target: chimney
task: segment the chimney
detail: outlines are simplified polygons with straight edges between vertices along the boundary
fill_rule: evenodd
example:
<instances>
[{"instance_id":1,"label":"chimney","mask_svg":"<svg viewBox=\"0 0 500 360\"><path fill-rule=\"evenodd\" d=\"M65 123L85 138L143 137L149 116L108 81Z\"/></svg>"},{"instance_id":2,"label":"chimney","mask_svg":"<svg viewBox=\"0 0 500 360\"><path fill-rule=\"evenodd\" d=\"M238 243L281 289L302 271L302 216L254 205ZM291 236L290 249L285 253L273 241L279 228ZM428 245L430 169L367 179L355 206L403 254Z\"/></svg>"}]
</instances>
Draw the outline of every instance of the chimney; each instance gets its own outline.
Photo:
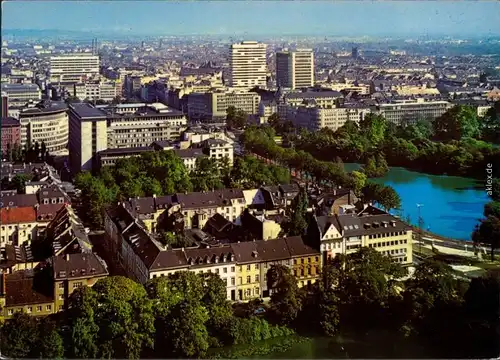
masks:
<instances>
[{"instance_id":1,"label":"chimney","mask_svg":"<svg viewBox=\"0 0 500 360\"><path fill-rule=\"evenodd\" d=\"M68 261L70 260L70 258L69 254L66 254L65 256L65 260Z\"/></svg>"}]
</instances>

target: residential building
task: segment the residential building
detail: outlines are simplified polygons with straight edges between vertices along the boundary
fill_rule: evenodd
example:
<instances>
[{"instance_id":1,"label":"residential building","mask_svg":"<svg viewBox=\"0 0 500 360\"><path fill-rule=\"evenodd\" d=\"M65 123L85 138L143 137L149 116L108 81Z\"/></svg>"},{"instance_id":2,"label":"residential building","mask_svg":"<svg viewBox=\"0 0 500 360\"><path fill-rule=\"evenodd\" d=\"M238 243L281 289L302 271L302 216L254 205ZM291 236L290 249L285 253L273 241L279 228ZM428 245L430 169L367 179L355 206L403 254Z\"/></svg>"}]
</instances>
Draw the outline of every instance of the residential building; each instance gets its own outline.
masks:
<instances>
[{"instance_id":1,"label":"residential building","mask_svg":"<svg viewBox=\"0 0 500 360\"><path fill-rule=\"evenodd\" d=\"M255 298L259 298L262 296L261 271L261 263L263 260L259 256L258 248L256 242L240 242L242 243L230 244L237 262L236 273L236 289L237 293L236 298L238 300L250 300Z\"/></svg>"},{"instance_id":2,"label":"residential building","mask_svg":"<svg viewBox=\"0 0 500 360\"><path fill-rule=\"evenodd\" d=\"M18 271L25 270L32 270L36 268L39 263L38 259L34 259L32 251L30 244L25 243L19 246L11 245L7 245L0 247L0 273L11 274Z\"/></svg>"},{"instance_id":3,"label":"residential building","mask_svg":"<svg viewBox=\"0 0 500 360\"><path fill-rule=\"evenodd\" d=\"M232 144L224 140L219 139L215 139L207 139L196 145L200 148L202 148L205 155L212 159L221 160L227 157L228 165L232 167L234 160L234 149Z\"/></svg>"},{"instance_id":4,"label":"residential building","mask_svg":"<svg viewBox=\"0 0 500 360\"><path fill-rule=\"evenodd\" d=\"M227 107L232 106L243 111L248 115L254 115L258 114L260 99L260 97L257 93L231 89L232 90L222 90L205 93L195 93L189 94L187 107L188 111L188 115L191 120L210 121L225 121L227 114Z\"/></svg>"},{"instance_id":5,"label":"residential building","mask_svg":"<svg viewBox=\"0 0 500 360\"><path fill-rule=\"evenodd\" d=\"M263 124L268 122L270 116L276 113L278 113L278 106L276 102L274 101L261 101L259 105L258 116L259 114L259 123Z\"/></svg>"},{"instance_id":6,"label":"residential building","mask_svg":"<svg viewBox=\"0 0 500 360\"><path fill-rule=\"evenodd\" d=\"M53 155L62 155L67 154L67 150L69 134L68 108L64 103L60 102L43 101L35 106L23 108L19 114L19 118L21 126L21 145L24 146L29 143L33 145L38 142L40 146L43 141L49 153Z\"/></svg>"},{"instance_id":7,"label":"residential building","mask_svg":"<svg viewBox=\"0 0 500 360\"><path fill-rule=\"evenodd\" d=\"M97 153L108 148L107 119L107 114L103 111L92 106L86 103L69 104L69 150L71 171L75 174L81 171L90 170L97 168Z\"/></svg>"},{"instance_id":8,"label":"residential building","mask_svg":"<svg viewBox=\"0 0 500 360\"><path fill-rule=\"evenodd\" d=\"M88 53L72 53L74 54L69 54L54 56L50 57L50 62L49 77L51 83L66 84L70 84L79 83L99 76L100 60L99 56Z\"/></svg>"},{"instance_id":9,"label":"residential building","mask_svg":"<svg viewBox=\"0 0 500 360\"><path fill-rule=\"evenodd\" d=\"M442 115L454 105L446 101L424 101L424 99L417 99L417 101L407 101L395 103L380 104L375 107L375 111L382 116L388 121L398 125L410 124L420 120L427 120L432 121Z\"/></svg>"},{"instance_id":10,"label":"residential building","mask_svg":"<svg viewBox=\"0 0 500 360\"><path fill-rule=\"evenodd\" d=\"M267 48L266 44L260 43L253 41L245 41L238 44L231 45L230 52L230 71L229 86L237 88L245 88L249 89L258 86L264 88L267 82L266 78L267 74L266 49Z\"/></svg>"},{"instance_id":11,"label":"residential building","mask_svg":"<svg viewBox=\"0 0 500 360\"><path fill-rule=\"evenodd\" d=\"M298 49L294 51L284 51L276 53L276 85L279 87L294 89L309 88L314 86L314 57L312 49Z\"/></svg>"},{"instance_id":12,"label":"residential building","mask_svg":"<svg viewBox=\"0 0 500 360\"><path fill-rule=\"evenodd\" d=\"M0 280L1 284L0 291L0 317L6 320L11 318L17 312L23 312L32 316L46 316L55 313L54 300L50 290L50 284L42 284L35 286L35 275L37 270L21 270L10 274L0 273Z\"/></svg>"},{"instance_id":13,"label":"residential building","mask_svg":"<svg viewBox=\"0 0 500 360\"><path fill-rule=\"evenodd\" d=\"M192 148L190 149L177 149L173 150L176 155L181 158L186 168L190 171L192 171L196 169L196 161L204 157L208 157L203 150L204 149L196 148Z\"/></svg>"},{"instance_id":14,"label":"residential building","mask_svg":"<svg viewBox=\"0 0 500 360\"><path fill-rule=\"evenodd\" d=\"M299 106L297 107L290 107L287 113L287 119L291 121L297 128L305 128L311 131L316 131L323 128L328 128L335 131L344 125L346 121L351 121L358 123L363 120L366 115L372 111L367 107L338 107L326 108L314 106Z\"/></svg>"},{"instance_id":15,"label":"residential building","mask_svg":"<svg viewBox=\"0 0 500 360\"><path fill-rule=\"evenodd\" d=\"M53 294L55 310L58 311L66 310L68 305L68 300L72 293L80 287L85 286L91 287L98 281L108 276L107 264L96 254L92 252L68 254L64 256L55 256L50 259L53 275Z\"/></svg>"},{"instance_id":16,"label":"residential building","mask_svg":"<svg viewBox=\"0 0 500 360\"><path fill-rule=\"evenodd\" d=\"M282 230L281 225L277 222L271 219L266 217L263 212L258 212L254 211L253 213L249 212L245 213L242 219L242 224L245 230L252 234L255 239L264 240L274 239L278 237Z\"/></svg>"},{"instance_id":17,"label":"residential building","mask_svg":"<svg viewBox=\"0 0 500 360\"><path fill-rule=\"evenodd\" d=\"M0 209L0 216L1 220L0 225L1 230L0 243L0 247L7 245L20 245L26 242L29 243L37 238L38 230L37 215L35 207L16 207L12 208L6 207Z\"/></svg>"},{"instance_id":18,"label":"residential building","mask_svg":"<svg viewBox=\"0 0 500 360\"><path fill-rule=\"evenodd\" d=\"M29 103L37 103L41 101L42 96L40 88L37 84L17 84L1 84L1 90L2 92L8 100L8 108L19 108L25 106ZM3 101L4 96L2 96Z\"/></svg>"},{"instance_id":19,"label":"residential building","mask_svg":"<svg viewBox=\"0 0 500 360\"><path fill-rule=\"evenodd\" d=\"M300 236L284 238L289 251L291 259L291 269L292 273L297 279L298 286L301 287L308 285L314 284L320 273L322 263L321 260L321 255L320 251L306 244Z\"/></svg>"},{"instance_id":20,"label":"residential building","mask_svg":"<svg viewBox=\"0 0 500 360\"><path fill-rule=\"evenodd\" d=\"M4 157L6 157L8 149L12 149L16 146L20 146L21 142L21 128L19 120L11 117L2 117L1 122L1 150Z\"/></svg>"},{"instance_id":21,"label":"residential building","mask_svg":"<svg viewBox=\"0 0 500 360\"><path fill-rule=\"evenodd\" d=\"M313 104L321 108L332 108L337 106L339 102L343 95L337 91L308 91L304 92L293 92L285 94L283 98L283 103L290 106L295 107L302 105L306 103Z\"/></svg>"},{"instance_id":22,"label":"residential building","mask_svg":"<svg viewBox=\"0 0 500 360\"><path fill-rule=\"evenodd\" d=\"M348 254L356 251L363 246L371 247L385 255L390 256L392 261L406 265L412 264L412 231L410 227L395 217L376 208L369 207L358 214L351 214L313 217L315 220L308 230L308 236L312 246L320 248L324 261L341 253Z\"/></svg>"},{"instance_id":23,"label":"residential building","mask_svg":"<svg viewBox=\"0 0 500 360\"><path fill-rule=\"evenodd\" d=\"M187 262L189 266L189 270L198 274L209 273L213 273L219 276L225 284L227 291L227 300L237 300L237 290L236 279L238 275L236 271L236 259L231 246L221 246L219 247L198 248L192 249L187 247L184 252Z\"/></svg>"}]
</instances>

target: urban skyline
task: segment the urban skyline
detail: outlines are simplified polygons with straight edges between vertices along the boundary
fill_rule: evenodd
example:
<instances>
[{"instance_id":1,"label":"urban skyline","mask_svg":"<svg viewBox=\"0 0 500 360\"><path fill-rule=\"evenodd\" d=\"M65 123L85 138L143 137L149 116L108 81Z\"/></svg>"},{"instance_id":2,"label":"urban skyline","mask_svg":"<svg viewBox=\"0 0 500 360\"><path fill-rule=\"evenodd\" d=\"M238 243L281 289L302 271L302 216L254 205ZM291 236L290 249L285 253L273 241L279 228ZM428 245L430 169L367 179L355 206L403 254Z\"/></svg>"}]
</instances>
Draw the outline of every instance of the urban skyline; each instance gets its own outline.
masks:
<instances>
[{"instance_id":1,"label":"urban skyline","mask_svg":"<svg viewBox=\"0 0 500 360\"><path fill-rule=\"evenodd\" d=\"M443 2L412 2L408 1L380 2L357 1L353 2L285 2L271 1L237 2L200 1L194 2L91 2L18 1L2 3L3 29L79 31L96 33L105 32L127 35L191 35L195 34L218 35L299 35L406 36L467 35L490 36L500 35L500 24L496 19L500 11L500 2ZM182 19L171 24L171 19ZM40 17L41 12L47 15ZM99 11L95 11L98 3Z\"/></svg>"}]
</instances>

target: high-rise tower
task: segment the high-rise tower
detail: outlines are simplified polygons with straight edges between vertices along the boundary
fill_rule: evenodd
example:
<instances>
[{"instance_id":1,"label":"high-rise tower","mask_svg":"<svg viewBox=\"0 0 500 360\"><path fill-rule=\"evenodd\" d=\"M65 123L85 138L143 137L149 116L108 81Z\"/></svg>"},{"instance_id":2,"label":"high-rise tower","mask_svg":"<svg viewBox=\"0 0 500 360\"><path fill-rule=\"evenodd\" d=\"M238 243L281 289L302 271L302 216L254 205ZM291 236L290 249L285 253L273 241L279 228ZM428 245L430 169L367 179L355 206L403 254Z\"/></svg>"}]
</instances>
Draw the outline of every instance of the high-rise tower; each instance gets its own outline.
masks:
<instances>
[{"instance_id":1,"label":"high-rise tower","mask_svg":"<svg viewBox=\"0 0 500 360\"><path fill-rule=\"evenodd\" d=\"M266 48L267 48L266 44L260 43L253 41L245 41L238 44L231 45L230 62L230 77L229 86L237 88L252 88L256 86L265 87L267 83L266 77L267 75Z\"/></svg>"}]
</instances>

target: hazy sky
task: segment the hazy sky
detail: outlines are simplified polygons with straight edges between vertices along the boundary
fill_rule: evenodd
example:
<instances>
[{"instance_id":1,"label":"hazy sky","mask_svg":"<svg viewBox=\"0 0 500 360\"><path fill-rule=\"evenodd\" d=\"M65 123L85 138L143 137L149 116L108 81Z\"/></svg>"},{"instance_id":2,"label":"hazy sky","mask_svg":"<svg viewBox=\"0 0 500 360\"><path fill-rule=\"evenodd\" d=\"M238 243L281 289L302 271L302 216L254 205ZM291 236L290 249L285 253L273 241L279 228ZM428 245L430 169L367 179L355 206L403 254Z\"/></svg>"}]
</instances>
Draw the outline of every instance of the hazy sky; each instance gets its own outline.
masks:
<instances>
[{"instance_id":1,"label":"hazy sky","mask_svg":"<svg viewBox=\"0 0 500 360\"><path fill-rule=\"evenodd\" d=\"M100 32L107 31L143 35L220 34L224 35L237 34L270 35L286 34L349 35L484 35L500 35L500 1L327 1L185 1L181 2L139 1L88 1L84 2L68 1L36 1L2 2L2 27L9 29L48 29L93 31Z\"/></svg>"}]
</instances>

